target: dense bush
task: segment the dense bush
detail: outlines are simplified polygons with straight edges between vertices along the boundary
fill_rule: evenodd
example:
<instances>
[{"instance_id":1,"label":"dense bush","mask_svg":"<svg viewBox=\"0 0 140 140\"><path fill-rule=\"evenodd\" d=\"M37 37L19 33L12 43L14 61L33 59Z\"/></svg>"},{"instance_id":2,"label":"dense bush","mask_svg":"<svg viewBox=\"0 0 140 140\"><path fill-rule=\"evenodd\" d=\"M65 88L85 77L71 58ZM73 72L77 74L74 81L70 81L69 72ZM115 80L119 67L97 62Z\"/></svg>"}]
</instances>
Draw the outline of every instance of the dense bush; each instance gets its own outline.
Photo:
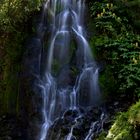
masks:
<instances>
[{"instance_id":1,"label":"dense bush","mask_svg":"<svg viewBox=\"0 0 140 140\"><path fill-rule=\"evenodd\" d=\"M107 70L108 71L109 70L108 77L108 81L110 80L111 81L114 88L114 92L120 93L124 93L129 94L132 96L139 96L140 94L140 90L139 86L140 80L140 54L139 52L140 48L139 43L140 45L140 37L136 32L134 27L133 26L131 18L133 19L132 15L130 14L129 13L127 4L130 3L125 1L118 2L114 1L113 3L109 3L105 1L99 2L100 1L96 1L91 3L91 14L93 21L94 28L96 36L93 36L91 40L91 44L93 49L96 53L96 58L101 61L105 59ZM110 88L109 88L106 81L107 80L103 81L102 74L101 75L101 87L102 85L104 91L106 91L106 86L107 88L108 87L108 92L113 92L112 87L111 85ZM110 74L109 73L113 73L111 74L114 78L110 78Z\"/></svg>"},{"instance_id":2,"label":"dense bush","mask_svg":"<svg viewBox=\"0 0 140 140\"><path fill-rule=\"evenodd\" d=\"M105 98L109 99L113 97L117 100L119 100L117 95L122 96L120 95L131 97L131 102L140 97L140 86L139 88L140 82L140 38L139 34L140 30L139 22L140 20L140 16L136 13L139 13L140 5L140 0L131 0L109 1L103 0L105 1L95 1L90 3L91 18L91 22L89 25L92 31L95 31L93 36L90 41L93 52L94 51L96 59L100 62L105 63L105 69L100 74L100 85L103 90ZM116 117L114 122L106 137L106 132L101 133L98 139L113 140L132 140L140 138L139 132L140 124L139 125L140 117L139 113L140 105L140 101L134 105L125 113L121 113ZM124 103L124 101L121 102Z\"/></svg>"}]
</instances>

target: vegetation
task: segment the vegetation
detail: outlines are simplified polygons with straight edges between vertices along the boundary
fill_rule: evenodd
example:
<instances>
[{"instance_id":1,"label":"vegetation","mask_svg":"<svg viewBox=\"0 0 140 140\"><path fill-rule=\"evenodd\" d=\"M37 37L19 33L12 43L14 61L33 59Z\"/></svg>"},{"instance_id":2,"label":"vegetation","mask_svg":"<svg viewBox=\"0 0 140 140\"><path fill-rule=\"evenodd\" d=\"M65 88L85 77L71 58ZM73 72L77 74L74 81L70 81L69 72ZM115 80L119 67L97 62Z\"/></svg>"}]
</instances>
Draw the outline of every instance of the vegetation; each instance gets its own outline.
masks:
<instances>
[{"instance_id":1,"label":"vegetation","mask_svg":"<svg viewBox=\"0 0 140 140\"><path fill-rule=\"evenodd\" d=\"M24 44L25 40L30 33L32 28L29 31L28 28L31 23L28 21L32 18L31 16L40 8L41 4L41 0L27 1L29 0L1 0L0 3L0 82L0 110L0 114L9 112L13 113L17 111L18 111L18 104L19 84L19 72L21 68L22 55L24 51Z\"/></svg>"},{"instance_id":2,"label":"vegetation","mask_svg":"<svg viewBox=\"0 0 140 140\"><path fill-rule=\"evenodd\" d=\"M100 72L100 84L101 88L104 93L104 99L112 99L117 97L118 98L122 95L128 96L134 104L137 100L137 103L131 107L127 112L122 113L118 114L114 122L106 137L105 131L101 134L99 139L114 140L131 140L140 138L139 130L140 126L140 101L138 101L140 97L140 34L140 0L101 0L103 1L95 0L89 0L89 10L91 17L88 17L90 21L88 25L89 31L91 34L90 40L91 48L98 62L103 65L104 69ZM19 77L20 75L22 58L24 51L25 40L31 35L34 30L32 24L33 16L37 14L41 7L43 0L0 0L0 114L11 113L17 113L19 108L19 93L20 81ZM56 60L53 65L56 70L60 68ZM77 74L77 69L74 67L72 67L72 75Z\"/></svg>"},{"instance_id":3,"label":"vegetation","mask_svg":"<svg viewBox=\"0 0 140 140\"><path fill-rule=\"evenodd\" d=\"M103 61L105 69L100 73L100 85L103 90L105 98L119 98L122 94L131 98L131 103L139 99L140 95L140 90L139 86L140 82L140 39L139 31L140 24L138 24L140 20L140 16L139 16L133 12L139 11L140 1L136 0L128 1L130 0L122 1L124 0L116 1L109 1L103 0L105 1L95 1L90 3L91 18L92 22L89 25L91 29L93 29L95 35L91 39L91 44L92 48L96 55L96 59L102 64ZM140 125L139 120L140 122L140 100L127 111L128 112L118 114L113 124L107 135L106 136L106 132L101 133L98 139L113 140L132 140L140 138L139 131Z\"/></svg>"},{"instance_id":4,"label":"vegetation","mask_svg":"<svg viewBox=\"0 0 140 140\"><path fill-rule=\"evenodd\" d=\"M131 26L136 22L135 19L132 23L133 18L131 14L129 14L132 9L128 10L128 5L129 3L129 7L131 2L126 1L118 2L114 1L113 3L104 1L103 2L95 1L96 2L91 2L91 15L93 20L91 25L88 25L94 27L94 31L96 35L91 38L91 43L93 50L95 50L96 54L96 58L100 61L105 61L106 65L106 69L105 72L101 73L101 85L104 91L108 92L107 93L107 94L113 92L112 87L112 85L114 85L114 93L121 94L124 93L130 96L135 98L140 96L140 90L139 86L140 78L140 45L139 47L140 41L139 30L136 30L135 26ZM102 79L105 79L105 77L109 77L107 82ZM111 84L110 88L108 87L108 83L115 83ZM104 75L108 73L108 76ZM139 0L137 3L139 4ZM137 9L139 8L138 6ZM107 87L108 89L105 88Z\"/></svg>"}]
</instances>

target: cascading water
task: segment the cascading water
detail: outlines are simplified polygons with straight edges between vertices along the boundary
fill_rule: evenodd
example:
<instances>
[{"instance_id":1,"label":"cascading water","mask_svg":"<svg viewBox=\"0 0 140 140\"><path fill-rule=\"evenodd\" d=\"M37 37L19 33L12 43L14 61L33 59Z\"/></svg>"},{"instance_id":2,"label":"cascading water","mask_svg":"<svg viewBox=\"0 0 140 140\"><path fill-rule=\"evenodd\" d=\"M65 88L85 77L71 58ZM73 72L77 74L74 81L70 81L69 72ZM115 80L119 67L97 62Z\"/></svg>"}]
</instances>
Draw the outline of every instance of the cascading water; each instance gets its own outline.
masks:
<instances>
[{"instance_id":1,"label":"cascading water","mask_svg":"<svg viewBox=\"0 0 140 140\"><path fill-rule=\"evenodd\" d=\"M100 98L100 93L98 83L98 74L99 70L92 56L90 48L88 43L86 39L86 35L84 26L84 22L85 4L84 0L48 0L44 5L43 15L42 19L41 28L47 26L50 28L50 40L46 43L48 49L47 53L45 71L43 75L40 79L37 85L41 90L43 100L42 107L42 113L43 121L40 132L39 136L39 140L46 140L48 131L50 127L54 122L58 118L63 117L64 112L68 110L75 110L81 107L96 106ZM73 127L72 127L70 132L65 139L70 140L72 135ZM75 119L76 123L80 115ZM46 24L46 17L49 20ZM85 139L87 139L88 135ZM57 71L57 73L54 72Z\"/></svg>"}]
</instances>

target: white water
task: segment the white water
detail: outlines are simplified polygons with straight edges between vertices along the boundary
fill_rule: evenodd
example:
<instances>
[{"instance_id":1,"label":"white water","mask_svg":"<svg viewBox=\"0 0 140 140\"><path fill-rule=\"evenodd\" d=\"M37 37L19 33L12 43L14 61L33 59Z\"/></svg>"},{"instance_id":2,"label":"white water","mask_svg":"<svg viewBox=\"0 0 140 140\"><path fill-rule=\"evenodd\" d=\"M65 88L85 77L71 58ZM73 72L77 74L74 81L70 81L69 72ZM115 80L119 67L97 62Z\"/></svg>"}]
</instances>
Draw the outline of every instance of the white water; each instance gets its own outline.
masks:
<instances>
[{"instance_id":1,"label":"white water","mask_svg":"<svg viewBox=\"0 0 140 140\"><path fill-rule=\"evenodd\" d=\"M43 78L40 78L41 83L37 85L41 88L43 101L42 108L42 120L43 120L39 136L39 140L46 140L47 136L48 130L53 123L58 117L62 117L63 113L67 110L72 109L76 109L80 106L84 107L91 106L95 106L100 98L100 93L98 85L98 67L93 59L89 45L86 39L84 24L85 3L84 0L48 0L44 5L42 21L41 26L47 26L51 27L50 40L49 38L48 48L45 71ZM73 39L76 44L75 61L77 69L80 71L75 80L75 84L71 85L68 82L71 77L69 73L70 69L70 52L72 47L71 42ZM54 76L53 71L53 64L56 60L59 65L59 76ZM72 136L73 126L70 132L66 139L69 140ZM49 19L48 25L43 25L46 24L45 17ZM68 64L69 66L65 72L65 65ZM85 140L88 140L88 134Z\"/></svg>"},{"instance_id":2,"label":"white water","mask_svg":"<svg viewBox=\"0 0 140 140\"><path fill-rule=\"evenodd\" d=\"M78 122L76 121L82 117L83 116L79 116L77 117L76 117L74 121L75 123L71 128L70 133L66 136L65 140L70 140L73 139L71 138L75 136L73 136L73 132L74 126L76 126ZM75 137L75 139L76 139L76 138Z\"/></svg>"},{"instance_id":3,"label":"white water","mask_svg":"<svg viewBox=\"0 0 140 140\"><path fill-rule=\"evenodd\" d=\"M103 124L106 118L105 114L103 112L100 117L100 120L98 120L92 123L88 133L85 139L86 140L92 140L92 136L93 137L95 133L99 133L103 128ZM100 124L101 122L101 126Z\"/></svg>"}]
</instances>

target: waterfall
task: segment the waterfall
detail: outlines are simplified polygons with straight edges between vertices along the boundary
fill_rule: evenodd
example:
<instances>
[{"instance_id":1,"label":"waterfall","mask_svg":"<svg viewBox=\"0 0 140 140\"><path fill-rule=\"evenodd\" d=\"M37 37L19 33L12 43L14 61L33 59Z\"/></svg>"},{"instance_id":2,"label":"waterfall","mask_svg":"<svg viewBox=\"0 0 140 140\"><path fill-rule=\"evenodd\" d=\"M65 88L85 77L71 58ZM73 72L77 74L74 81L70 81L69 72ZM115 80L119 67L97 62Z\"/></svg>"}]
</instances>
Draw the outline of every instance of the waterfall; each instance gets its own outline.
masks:
<instances>
[{"instance_id":1,"label":"waterfall","mask_svg":"<svg viewBox=\"0 0 140 140\"><path fill-rule=\"evenodd\" d=\"M44 5L41 23L38 30L38 35L42 34L41 35L44 41L44 50L47 50L47 54L43 61L44 69L44 73L40 76L39 81L36 85L41 89L42 99L42 105L41 109L42 113L42 122L40 131L39 136L39 140L46 140L49 128L53 124L55 120L63 116L64 112L68 110L75 110L81 107L97 106L100 99L100 92L98 84L99 69L96 64L91 52L88 42L86 38L86 33L84 25L85 9L85 0L47 0ZM44 35L45 33L40 31L46 27L49 31L48 35ZM65 139L70 140L72 135L73 128L72 126L70 134ZM96 123L92 124L95 125Z\"/></svg>"}]
</instances>

